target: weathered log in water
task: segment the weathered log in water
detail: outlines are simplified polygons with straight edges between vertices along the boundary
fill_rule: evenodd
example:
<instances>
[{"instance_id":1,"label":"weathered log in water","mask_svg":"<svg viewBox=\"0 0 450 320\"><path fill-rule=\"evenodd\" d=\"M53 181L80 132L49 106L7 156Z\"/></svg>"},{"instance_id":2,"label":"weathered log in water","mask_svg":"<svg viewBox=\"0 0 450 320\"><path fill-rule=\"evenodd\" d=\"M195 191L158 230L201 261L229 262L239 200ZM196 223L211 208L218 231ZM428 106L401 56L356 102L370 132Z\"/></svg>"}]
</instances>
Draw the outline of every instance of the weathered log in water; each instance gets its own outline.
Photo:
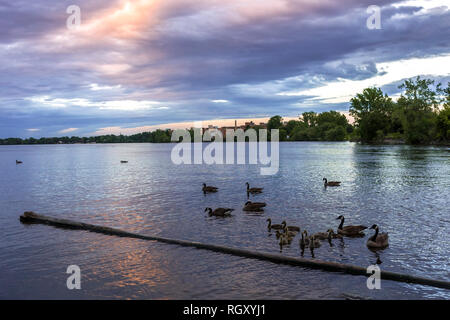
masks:
<instances>
[{"instance_id":1,"label":"weathered log in water","mask_svg":"<svg viewBox=\"0 0 450 320\"><path fill-rule=\"evenodd\" d=\"M20 217L20 221L24 223L40 223L65 228L85 230L110 235L140 239L145 240L151 240L166 243L192 247L220 252L233 255L291 265L334 272L339 272L356 275L371 276L367 272L367 268L334 262L331 262L294 257L290 257L269 253L252 251L243 249L211 244L153 236L124 231L119 229L90 224L64 219L55 218L42 215L31 212L26 212ZM441 288L450 289L450 282L441 280L430 279L411 275L385 271L381 271L381 279L432 286Z\"/></svg>"}]
</instances>

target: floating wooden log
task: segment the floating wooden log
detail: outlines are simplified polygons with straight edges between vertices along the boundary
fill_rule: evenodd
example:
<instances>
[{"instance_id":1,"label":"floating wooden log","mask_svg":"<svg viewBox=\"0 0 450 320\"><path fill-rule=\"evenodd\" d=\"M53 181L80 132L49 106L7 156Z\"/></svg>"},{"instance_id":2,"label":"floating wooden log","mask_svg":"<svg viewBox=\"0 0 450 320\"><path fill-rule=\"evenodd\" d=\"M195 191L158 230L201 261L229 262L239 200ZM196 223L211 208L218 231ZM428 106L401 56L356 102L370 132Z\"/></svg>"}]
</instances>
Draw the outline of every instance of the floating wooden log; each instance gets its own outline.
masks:
<instances>
[{"instance_id":1,"label":"floating wooden log","mask_svg":"<svg viewBox=\"0 0 450 320\"><path fill-rule=\"evenodd\" d=\"M278 263L323 270L358 275L371 276L367 272L367 268L347 264L302 258L285 256L262 252L257 252L244 249L203 243L184 240L173 239L155 236L146 235L125 231L119 229L90 224L65 219L61 219L42 215L31 212L26 212L20 216L20 221L24 223L40 223L65 228L85 230L110 235L140 239L157 241L165 243L198 248L255 259L263 260ZM380 271L381 279L432 286L441 288L450 289L450 282L448 281L431 279L417 276L386 271Z\"/></svg>"}]
</instances>

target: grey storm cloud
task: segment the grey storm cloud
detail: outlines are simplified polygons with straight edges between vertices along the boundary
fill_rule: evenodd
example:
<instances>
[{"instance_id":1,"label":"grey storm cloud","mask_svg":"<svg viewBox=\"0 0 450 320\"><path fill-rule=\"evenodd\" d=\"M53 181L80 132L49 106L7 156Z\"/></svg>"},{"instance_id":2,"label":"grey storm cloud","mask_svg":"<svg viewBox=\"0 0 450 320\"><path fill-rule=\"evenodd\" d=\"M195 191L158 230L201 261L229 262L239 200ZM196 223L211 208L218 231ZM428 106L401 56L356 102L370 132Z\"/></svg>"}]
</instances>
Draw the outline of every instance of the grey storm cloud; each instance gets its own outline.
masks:
<instances>
[{"instance_id":1,"label":"grey storm cloud","mask_svg":"<svg viewBox=\"0 0 450 320\"><path fill-rule=\"evenodd\" d=\"M80 1L83 23L92 28L81 33L70 33L65 28L67 16L65 10L73 1L38 0L34 1L0 1L0 126L0 136L23 136L26 128L43 128L36 134L51 135L64 128L81 128L77 133L87 134L101 127L112 126L128 127L217 118L255 117L279 114L293 117L306 110L322 111L332 109L345 110L348 106L342 103L318 102L312 106L309 96L284 96L277 93L312 88L340 79L361 80L384 74L377 68L376 63L409 58L419 58L449 53L450 11L443 7L422 14L419 7L390 5L399 1L341 1L317 3L313 1L264 1L264 6L252 0L245 7L237 1L194 1L178 0L156 1L148 6L139 1L134 17L126 14L126 1ZM381 14L382 30L369 30L366 26L368 5L378 5L383 8ZM104 108L122 100L148 102L151 107L138 109ZM396 85L386 85L390 92L394 94ZM218 99L225 99L230 103L212 103Z\"/></svg>"}]
</instances>

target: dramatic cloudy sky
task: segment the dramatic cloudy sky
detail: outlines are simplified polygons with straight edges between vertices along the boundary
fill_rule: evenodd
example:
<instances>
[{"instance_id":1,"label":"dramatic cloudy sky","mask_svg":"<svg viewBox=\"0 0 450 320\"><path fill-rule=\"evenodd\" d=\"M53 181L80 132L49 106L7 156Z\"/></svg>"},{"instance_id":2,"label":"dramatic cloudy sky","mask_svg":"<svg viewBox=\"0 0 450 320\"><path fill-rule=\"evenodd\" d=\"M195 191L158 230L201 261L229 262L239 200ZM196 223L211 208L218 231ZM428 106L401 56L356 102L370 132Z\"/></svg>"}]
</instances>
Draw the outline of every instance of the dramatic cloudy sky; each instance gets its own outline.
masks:
<instances>
[{"instance_id":1,"label":"dramatic cloudy sky","mask_svg":"<svg viewBox=\"0 0 450 320\"><path fill-rule=\"evenodd\" d=\"M216 119L257 118L278 114L292 118L305 111L348 110L348 99L367 86L379 86L392 95L398 95L397 85L405 78L422 75L445 82L450 81L450 4L448 0L415 1L334 0L45 0L0 0L0 137L18 136L23 137L34 136L89 135L101 132L130 132L169 123ZM381 30L369 30L366 25L369 5L381 6ZM67 28L67 7L74 4L81 8L81 26L74 31Z\"/></svg>"}]
</instances>

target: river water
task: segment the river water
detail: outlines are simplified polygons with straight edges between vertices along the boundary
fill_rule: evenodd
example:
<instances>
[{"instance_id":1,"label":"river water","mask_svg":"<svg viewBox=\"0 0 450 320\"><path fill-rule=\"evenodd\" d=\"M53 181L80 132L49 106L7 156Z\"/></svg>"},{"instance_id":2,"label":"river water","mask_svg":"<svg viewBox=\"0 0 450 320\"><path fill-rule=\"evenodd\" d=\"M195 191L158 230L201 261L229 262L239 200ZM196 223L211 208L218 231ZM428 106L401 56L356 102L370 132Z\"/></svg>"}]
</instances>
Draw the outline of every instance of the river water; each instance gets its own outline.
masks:
<instances>
[{"instance_id":1,"label":"river water","mask_svg":"<svg viewBox=\"0 0 450 320\"><path fill-rule=\"evenodd\" d=\"M450 290L381 280L381 290L368 290L365 277L341 274L277 264L175 245L109 236L90 232L60 229L43 225L22 225L18 216L28 209L43 214L109 226L146 234L210 243L300 257L298 237L281 251L274 234L268 232L266 220L269 216L274 223L287 222L312 232L324 231L338 226L337 216L344 215L346 224L379 225L382 232L389 232L391 246L379 252L369 251L365 244L372 231L366 232L365 238L334 240L332 247L326 242L314 252L315 259L334 261L367 267L381 260L380 269L450 281L450 147L364 146L353 143L300 142L280 144L280 169L276 175L262 176L258 165L174 165L171 160L172 144L49 145L25 146L0 146L0 299L319 299L450 299ZM255 201L264 201L268 204L263 214L248 214L241 210L247 198L244 186L247 181L253 186L264 188L264 193L249 198ZM81 270L81 290L68 290L66 285L68 265L78 265ZM234 216L224 219L209 217L204 213L205 207L235 207ZM339 188L323 188L322 177L343 182ZM220 188L218 193L204 195L201 190L203 182ZM311 253L306 249L304 257L311 258ZM23 164L15 165L15 159L23 160ZM125 165L119 160L129 160Z\"/></svg>"}]
</instances>

